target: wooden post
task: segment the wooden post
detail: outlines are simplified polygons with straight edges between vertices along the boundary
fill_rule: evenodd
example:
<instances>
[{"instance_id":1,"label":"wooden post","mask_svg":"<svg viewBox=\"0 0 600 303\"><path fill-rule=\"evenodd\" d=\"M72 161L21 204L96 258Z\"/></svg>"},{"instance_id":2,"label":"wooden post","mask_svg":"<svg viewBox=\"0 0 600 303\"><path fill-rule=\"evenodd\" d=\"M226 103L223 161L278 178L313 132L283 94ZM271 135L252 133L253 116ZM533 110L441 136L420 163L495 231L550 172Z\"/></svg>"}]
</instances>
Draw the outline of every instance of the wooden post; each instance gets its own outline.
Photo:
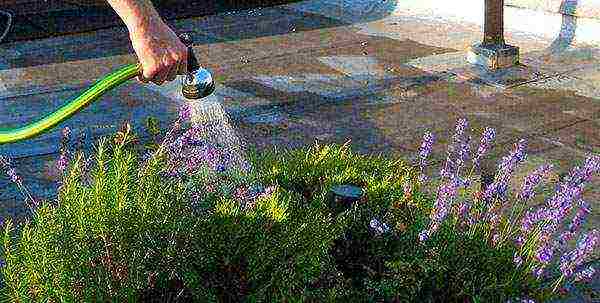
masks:
<instances>
[{"instance_id":1,"label":"wooden post","mask_svg":"<svg viewBox=\"0 0 600 303\"><path fill-rule=\"evenodd\" d=\"M503 15L504 1L502 0L485 0L485 10L484 31L484 35L483 44L486 45L494 44L495 45L501 45L505 44L504 37Z\"/></svg>"},{"instance_id":2,"label":"wooden post","mask_svg":"<svg viewBox=\"0 0 600 303\"><path fill-rule=\"evenodd\" d=\"M485 5L484 34L483 41L472 46L469 50L467 58L468 62L493 70L515 66L519 63L519 48L505 43L504 36L504 0L485 0Z\"/></svg>"}]
</instances>

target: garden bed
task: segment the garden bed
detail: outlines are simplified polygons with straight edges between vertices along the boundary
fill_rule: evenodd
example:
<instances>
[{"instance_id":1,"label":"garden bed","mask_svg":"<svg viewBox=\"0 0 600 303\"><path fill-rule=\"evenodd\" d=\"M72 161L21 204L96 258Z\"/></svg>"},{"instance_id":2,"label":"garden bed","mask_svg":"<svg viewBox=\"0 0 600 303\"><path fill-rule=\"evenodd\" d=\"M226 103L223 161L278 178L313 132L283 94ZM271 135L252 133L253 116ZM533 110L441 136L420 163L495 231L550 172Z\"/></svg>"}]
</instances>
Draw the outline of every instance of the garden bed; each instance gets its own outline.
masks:
<instances>
[{"instance_id":1,"label":"garden bed","mask_svg":"<svg viewBox=\"0 0 600 303\"><path fill-rule=\"evenodd\" d=\"M503 207L501 189L506 179L503 174L525 157L520 143L500 167L500 173L487 191L470 191L469 179L456 178L461 164L445 171L453 171L434 197L421 190L427 183L418 167L397 159L354 154L348 145L316 145L299 150L248 153L248 165L229 166L230 155L218 146L213 146L196 138L188 130L176 140L165 140L161 146L148 145L152 152L144 155L128 128L112 138L99 142L92 158L79 153L60 158L62 177L57 200L44 202L29 201L33 211L32 221L16 227L9 219L4 224L2 258L3 296L11 301L78 302L115 301L164 302L478 302L520 302L527 299L542 302L562 296L567 287L584 287L594 271L589 276L581 265L599 243L596 229L576 241L574 224L568 225L573 232L562 247L549 252L541 240L549 228L548 219L532 220L524 240L520 224L533 216L534 210L521 211ZM589 158L582 170L572 175L566 184L583 184L588 175L598 171L597 158ZM331 189L340 185L351 185L361 190L355 200L337 199ZM183 146L196 148L185 157L180 155ZM569 208L585 216L585 206ZM433 140L426 136L423 150ZM422 150L421 159L427 158L427 152Z\"/></svg>"}]
</instances>

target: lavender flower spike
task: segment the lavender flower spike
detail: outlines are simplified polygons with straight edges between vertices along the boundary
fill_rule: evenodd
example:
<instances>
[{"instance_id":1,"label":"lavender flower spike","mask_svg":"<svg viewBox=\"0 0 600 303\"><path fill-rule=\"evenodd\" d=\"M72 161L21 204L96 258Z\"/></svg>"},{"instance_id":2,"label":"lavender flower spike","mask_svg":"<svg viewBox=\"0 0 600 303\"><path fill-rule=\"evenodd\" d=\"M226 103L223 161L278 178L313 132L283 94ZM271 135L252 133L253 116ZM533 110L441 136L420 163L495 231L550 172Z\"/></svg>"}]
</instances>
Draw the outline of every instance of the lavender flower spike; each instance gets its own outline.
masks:
<instances>
[{"instance_id":1,"label":"lavender flower spike","mask_svg":"<svg viewBox=\"0 0 600 303\"><path fill-rule=\"evenodd\" d=\"M463 140L463 141L460 146L458 153L457 162L456 160L457 166L456 171L456 175L460 175L460 170L463 164L468 160L470 152L470 145L471 137L470 135L467 139Z\"/></svg>"},{"instance_id":2,"label":"lavender flower spike","mask_svg":"<svg viewBox=\"0 0 600 303\"><path fill-rule=\"evenodd\" d=\"M488 151L491 143L491 141L493 141L495 137L495 129L486 127L485 131L484 132L480 141L480 144L476 155L473 159L473 167L477 167L479 163L480 158Z\"/></svg>"},{"instance_id":3,"label":"lavender flower spike","mask_svg":"<svg viewBox=\"0 0 600 303\"><path fill-rule=\"evenodd\" d=\"M568 278L568 277L572 276L576 268L580 266L584 261L586 257L590 255L599 244L600 232L595 229L588 233L584 235L578 243L576 248L572 251L566 254L561 257L560 268L563 275Z\"/></svg>"},{"instance_id":4,"label":"lavender flower spike","mask_svg":"<svg viewBox=\"0 0 600 303\"><path fill-rule=\"evenodd\" d=\"M583 200L580 200L580 207L576 213L568 227L568 229L562 233L559 237L559 245L566 246L571 239L572 239L576 232L583 223L590 212L591 214L591 208L589 204Z\"/></svg>"},{"instance_id":5,"label":"lavender flower spike","mask_svg":"<svg viewBox=\"0 0 600 303\"><path fill-rule=\"evenodd\" d=\"M596 273L595 267L591 266L575 274L575 281L590 281L592 278Z\"/></svg>"},{"instance_id":6,"label":"lavender flower spike","mask_svg":"<svg viewBox=\"0 0 600 303\"><path fill-rule=\"evenodd\" d=\"M419 154L420 160L420 170L421 172L420 181L425 181L426 177L424 173L423 174L426 159L429 155L431 151L434 140L434 135L430 132L428 132L424 135L423 140Z\"/></svg>"},{"instance_id":7,"label":"lavender flower spike","mask_svg":"<svg viewBox=\"0 0 600 303\"><path fill-rule=\"evenodd\" d=\"M574 218L569 226L569 231L575 233L582 224L585 220L585 219L591 212L591 206L586 202L582 200L581 205Z\"/></svg>"},{"instance_id":8,"label":"lavender flower spike","mask_svg":"<svg viewBox=\"0 0 600 303\"><path fill-rule=\"evenodd\" d=\"M437 226L441 225L442 222L445 218L451 205L453 199L456 194L459 183L457 179L451 179L451 180L442 185L439 190L437 196L436 201L430 217L432 221L432 225L429 231L433 232L437 230Z\"/></svg>"},{"instance_id":9,"label":"lavender flower spike","mask_svg":"<svg viewBox=\"0 0 600 303\"><path fill-rule=\"evenodd\" d=\"M494 196L505 196L509 180L514 171L516 165L524 160L526 156L525 150L526 146L526 140L522 139L515 145L513 151L509 155L504 157L498 167L499 172L499 176L491 185L487 187L484 193L484 197L487 201Z\"/></svg>"},{"instance_id":10,"label":"lavender flower spike","mask_svg":"<svg viewBox=\"0 0 600 303\"><path fill-rule=\"evenodd\" d=\"M553 166L552 164L546 164L539 167L532 173L526 177L522 184L521 191L518 196L518 200L524 201L530 199L534 195L533 191L540 182L543 177L548 175Z\"/></svg>"},{"instance_id":11,"label":"lavender flower spike","mask_svg":"<svg viewBox=\"0 0 600 303\"><path fill-rule=\"evenodd\" d=\"M444 168L440 172L442 177L448 177L453 179L458 177L457 174L457 170L458 166L452 167L448 167L453 165L452 157L452 153L456 150L460 143L460 139L462 136L468 124L466 119L462 118L457 121L457 124L455 128L455 132L453 136L454 142L448 147L447 152L447 157Z\"/></svg>"},{"instance_id":12,"label":"lavender flower spike","mask_svg":"<svg viewBox=\"0 0 600 303\"><path fill-rule=\"evenodd\" d=\"M566 183L572 186L576 186L583 183L591 181L591 176L595 173L600 172L600 156L589 155L586 159L583 167L576 167L571 171L566 179Z\"/></svg>"},{"instance_id":13,"label":"lavender flower spike","mask_svg":"<svg viewBox=\"0 0 600 303\"><path fill-rule=\"evenodd\" d=\"M426 241L429 237L429 233L428 230L424 230L419 233L419 241L422 242Z\"/></svg>"}]
</instances>

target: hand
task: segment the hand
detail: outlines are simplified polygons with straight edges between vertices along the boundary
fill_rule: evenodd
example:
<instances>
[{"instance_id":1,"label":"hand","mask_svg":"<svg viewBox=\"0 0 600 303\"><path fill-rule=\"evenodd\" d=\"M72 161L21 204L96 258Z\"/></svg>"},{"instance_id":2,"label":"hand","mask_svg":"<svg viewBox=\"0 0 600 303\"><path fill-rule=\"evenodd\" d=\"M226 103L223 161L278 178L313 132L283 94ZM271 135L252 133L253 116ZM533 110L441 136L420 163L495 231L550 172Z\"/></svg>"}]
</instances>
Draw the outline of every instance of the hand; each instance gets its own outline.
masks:
<instances>
[{"instance_id":1,"label":"hand","mask_svg":"<svg viewBox=\"0 0 600 303\"><path fill-rule=\"evenodd\" d=\"M138 81L144 83L152 82L158 85L162 85L166 81L173 81L177 75L184 75L187 70L187 47L183 44L175 33L170 29L168 25L158 18L154 18L149 20L143 25L137 27L130 30L130 37L132 45L142 67L141 75L138 76Z\"/></svg>"}]
</instances>

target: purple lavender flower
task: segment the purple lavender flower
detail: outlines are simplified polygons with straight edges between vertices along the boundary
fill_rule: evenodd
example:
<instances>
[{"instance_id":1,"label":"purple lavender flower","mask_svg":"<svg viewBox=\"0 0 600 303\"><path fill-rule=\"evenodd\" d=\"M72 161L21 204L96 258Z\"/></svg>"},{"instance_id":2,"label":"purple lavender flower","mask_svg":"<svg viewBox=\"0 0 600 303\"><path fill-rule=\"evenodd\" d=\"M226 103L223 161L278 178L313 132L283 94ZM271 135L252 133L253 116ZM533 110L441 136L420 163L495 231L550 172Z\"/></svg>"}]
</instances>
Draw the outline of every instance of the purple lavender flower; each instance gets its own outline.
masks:
<instances>
[{"instance_id":1,"label":"purple lavender flower","mask_svg":"<svg viewBox=\"0 0 600 303\"><path fill-rule=\"evenodd\" d=\"M526 146L526 141L522 138L515 146L513 150L509 155L504 157L498 167L499 172L499 176L491 185L486 188L483 196L488 201L493 197L504 197L506 193L507 187L509 180L515 169L516 165L524 160L526 156L525 150Z\"/></svg>"},{"instance_id":2,"label":"purple lavender flower","mask_svg":"<svg viewBox=\"0 0 600 303\"><path fill-rule=\"evenodd\" d=\"M492 128L487 128L487 126L481 138L480 143L476 157L474 157L473 162L474 167L477 167L480 159L489 149L491 141L494 140L495 136L495 130Z\"/></svg>"},{"instance_id":3,"label":"purple lavender flower","mask_svg":"<svg viewBox=\"0 0 600 303\"><path fill-rule=\"evenodd\" d=\"M553 255L553 249L548 245L541 247L541 249L539 249L536 256L538 260L539 261L544 264L548 264L551 260Z\"/></svg>"},{"instance_id":4,"label":"purple lavender flower","mask_svg":"<svg viewBox=\"0 0 600 303\"><path fill-rule=\"evenodd\" d=\"M424 160L427 158L431 151L432 146L434 142L434 137L433 133L427 131L423 137L423 139L419 154L422 166L424 164Z\"/></svg>"},{"instance_id":5,"label":"purple lavender flower","mask_svg":"<svg viewBox=\"0 0 600 303\"><path fill-rule=\"evenodd\" d=\"M457 124L455 128L455 132L453 136L454 142L448 147L447 152L447 157L444 168L440 172L443 177L448 177L452 179L457 178L457 170L458 166L454 164L458 164L452 160L452 154L459 146L461 140L460 140L468 123L466 119L462 118L457 121Z\"/></svg>"},{"instance_id":6,"label":"purple lavender flower","mask_svg":"<svg viewBox=\"0 0 600 303\"><path fill-rule=\"evenodd\" d=\"M525 241L523 236L520 235L515 238L515 244L520 248L524 244L524 240Z\"/></svg>"},{"instance_id":7,"label":"purple lavender flower","mask_svg":"<svg viewBox=\"0 0 600 303\"><path fill-rule=\"evenodd\" d=\"M588 281L592 280L592 278L596 273L596 271L594 267L592 266L589 267L576 273L574 279L576 281Z\"/></svg>"},{"instance_id":8,"label":"purple lavender flower","mask_svg":"<svg viewBox=\"0 0 600 303\"><path fill-rule=\"evenodd\" d=\"M369 226L374 230L377 235L383 234L389 231L389 227L384 223L381 222L375 218L373 218L370 222Z\"/></svg>"},{"instance_id":9,"label":"purple lavender flower","mask_svg":"<svg viewBox=\"0 0 600 303\"><path fill-rule=\"evenodd\" d=\"M513 259L513 261L517 267L520 267L522 265L523 261L521 256L520 256L515 252Z\"/></svg>"},{"instance_id":10,"label":"purple lavender flower","mask_svg":"<svg viewBox=\"0 0 600 303\"><path fill-rule=\"evenodd\" d=\"M467 119L463 118L459 118L461 119L458 119L457 124L455 128L455 132L454 137L455 142L458 142L464 133L464 132L468 125L468 123Z\"/></svg>"},{"instance_id":11,"label":"purple lavender flower","mask_svg":"<svg viewBox=\"0 0 600 303\"><path fill-rule=\"evenodd\" d=\"M216 167L217 163L216 163L218 156L218 151L215 147L211 146L207 146L202 154L204 161L205 161L211 166Z\"/></svg>"},{"instance_id":12,"label":"purple lavender flower","mask_svg":"<svg viewBox=\"0 0 600 303\"><path fill-rule=\"evenodd\" d=\"M431 220L435 223L440 224L446 216L451 203L456 193L459 183L457 179L452 179L441 186L435 203L431 215ZM432 231L436 231L433 228Z\"/></svg>"},{"instance_id":13,"label":"purple lavender flower","mask_svg":"<svg viewBox=\"0 0 600 303\"><path fill-rule=\"evenodd\" d=\"M589 155L586 159L584 163L583 167L575 167L566 178L566 183L572 186L576 186L582 183L588 182L591 180L591 176L595 173L600 172L600 156Z\"/></svg>"},{"instance_id":14,"label":"purple lavender flower","mask_svg":"<svg viewBox=\"0 0 600 303\"><path fill-rule=\"evenodd\" d=\"M559 238L559 243L562 248L566 247L569 241L570 241L573 239L574 233L573 233L569 231L566 231L560 235Z\"/></svg>"},{"instance_id":15,"label":"purple lavender flower","mask_svg":"<svg viewBox=\"0 0 600 303\"><path fill-rule=\"evenodd\" d=\"M419 241L422 242L426 241L429 237L429 233L428 230L424 230L419 233Z\"/></svg>"},{"instance_id":16,"label":"purple lavender flower","mask_svg":"<svg viewBox=\"0 0 600 303\"><path fill-rule=\"evenodd\" d=\"M11 182L16 183L21 183L21 181L20 176L18 176L15 169L11 167L11 168L8 169L7 172L6 172L9 177L11 181Z\"/></svg>"},{"instance_id":17,"label":"purple lavender flower","mask_svg":"<svg viewBox=\"0 0 600 303\"><path fill-rule=\"evenodd\" d=\"M540 183L542 177L546 176L554 166L551 163L550 165L543 165L539 167L532 173L526 177L522 184L521 191L517 198L520 200L526 200L530 199L533 195L533 191L536 186Z\"/></svg>"},{"instance_id":18,"label":"purple lavender flower","mask_svg":"<svg viewBox=\"0 0 600 303\"><path fill-rule=\"evenodd\" d=\"M559 189L554 195L547 203L547 211L551 213L552 220L557 224L563 220L568 214L572 208L572 201L580 199L583 189L583 184L570 188L568 184L563 184Z\"/></svg>"},{"instance_id":19,"label":"purple lavender flower","mask_svg":"<svg viewBox=\"0 0 600 303\"><path fill-rule=\"evenodd\" d=\"M192 113L192 109L191 105L186 103L182 106L181 107L179 111L179 117L182 121L186 121L190 120Z\"/></svg>"},{"instance_id":20,"label":"purple lavender flower","mask_svg":"<svg viewBox=\"0 0 600 303\"><path fill-rule=\"evenodd\" d=\"M546 209L542 208L539 209L535 211L533 211L528 210L525 214L522 219L521 226L521 230L522 230L524 234L528 233L534 225L545 217Z\"/></svg>"},{"instance_id":21,"label":"purple lavender flower","mask_svg":"<svg viewBox=\"0 0 600 303\"><path fill-rule=\"evenodd\" d=\"M465 217L469 210L471 205L468 203L464 201L459 205L458 212L458 216L462 218L463 217Z\"/></svg>"},{"instance_id":22,"label":"purple lavender flower","mask_svg":"<svg viewBox=\"0 0 600 303\"><path fill-rule=\"evenodd\" d=\"M199 127L195 126L193 126L184 133L182 137L184 145L195 146L201 146L205 144L205 142L200 139L199 138L200 131Z\"/></svg>"},{"instance_id":23,"label":"purple lavender flower","mask_svg":"<svg viewBox=\"0 0 600 303\"><path fill-rule=\"evenodd\" d=\"M217 164L217 165L215 169L217 172L222 173L226 171L226 166L223 164Z\"/></svg>"},{"instance_id":24,"label":"purple lavender flower","mask_svg":"<svg viewBox=\"0 0 600 303\"><path fill-rule=\"evenodd\" d=\"M582 264L587 256L589 256L599 244L599 239L600 233L595 229L590 232L584 235L577 244L576 248L570 252L562 256L560 262L560 269L564 276L568 278L572 275L576 268Z\"/></svg>"},{"instance_id":25,"label":"purple lavender flower","mask_svg":"<svg viewBox=\"0 0 600 303\"><path fill-rule=\"evenodd\" d=\"M541 278L544 272L544 268L543 267L540 267L533 269L533 274L537 279Z\"/></svg>"},{"instance_id":26,"label":"purple lavender flower","mask_svg":"<svg viewBox=\"0 0 600 303\"><path fill-rule=\"evenodd\" d=\"M591 206L586 202L582 200L580 203L580 207L568 227L570 233L575 233L585 220L587 216L591 213Z\"/></svg>"},{"instance_id":27,"label":"purple lavender flower","mask_svg":"<svg viewBox=\"0 0 600 303\"><path fill-rule=\"evenodd\" d=\"M470 136L461 143L456 162L457 166L457 170L456 174L458 175L464 163L468 160L470 153L470 143L472 139L472 137Z\"/></svg>"},{"instance_id":28,"label":"purple lavender flower","mask_svg":"<svg viewBox=\"0 0 600 303\"><path fill-rule=\"evenodd\" d=\"M59 174L63 174L67 167L69 162L69 160L66 154L67 153L61 153L59 158L56 163L56 169L58 170Z\"/></svg>"},{"instance_id":29,"label":"purple lavender flower","mask_svg":"<svg viewBox=\"0 0 600 303\"><path fill-rule=\"evenodd\" d=\"M424 173L423 174L426 159L429 155L431 151L433 143L434 143L434 135L430 132L428 132L424 135L423 140L419 154L420 160L420 168L421 174L420 179L423 183L427 178Z\"/></svg>"}]
</instances>

